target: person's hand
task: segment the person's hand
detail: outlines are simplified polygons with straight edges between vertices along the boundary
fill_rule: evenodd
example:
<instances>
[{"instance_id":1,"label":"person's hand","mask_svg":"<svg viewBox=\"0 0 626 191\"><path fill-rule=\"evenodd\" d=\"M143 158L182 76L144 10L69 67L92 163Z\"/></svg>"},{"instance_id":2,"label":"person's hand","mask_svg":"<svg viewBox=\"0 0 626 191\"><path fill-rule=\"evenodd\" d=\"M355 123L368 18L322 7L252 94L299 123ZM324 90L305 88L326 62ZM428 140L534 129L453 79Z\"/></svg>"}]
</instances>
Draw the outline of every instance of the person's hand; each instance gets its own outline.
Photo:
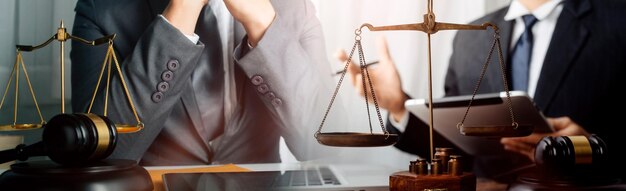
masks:
<instances>
[{"instance_id":1,"label":"person's hand","mask_svg":"<svg viewBox=\"0 0 626 191\"><path fill-rule=\"evenodd\" d=\"M269 0L224 0L226 6L229 11L235 19L242 23L243 26L247 33L249 43L254 47L260 41L264 34L267 29L273 21L276 14L274 9L272 5Z\"/></svg>"},{"instance_id":2,"label":"person's hand","mask_svg":"<svg viewBox=\"0 0 626 191\"><path fill-rule=\"evenodd\" d=\"M400 121L402 116L406 111L404 103L408 98L402 90L400 77L389 53L386 41L383 37L382 38L377 39L377 48L380 59L377 65L368 66L369 75L380 107L387 109L392 116L396 121ZM359 64L353 60L348 68L348 74L357 92L362 96L364 96L363 88L363 80ZM340 50L337 55L338 59L344 66L348 58L344 50ZM368 97L370 102L373 101L369 87L368 90ZM358 54L356 51L352 56L358 58ZM366 78L366 86L370 86L368 81Z\"/></svg>"},{"instance_id":3,"label":"person's hand","mask_svg":"<svg viewBox=\"0 0 626 191\"><path fill-rule=\"evenodd\" d=\"M589 133L584 130L585 129L573 121L568 117L560 117L556 118L547 118L548 124L556 131L552 133L534 133L526 137L504 138L501 139L501 142L506 150L513 151L521 154L526 156L532 160L534 160L535 149L537 144L543 137L548 136L569 136L578 135L589 136Z\"/></svg>"},{"instance_id":4,"label":"person's hand","mask_svg":"<svg viewBox=\"0 0 626 191\"><path fill-rule=\"evenodd\" d=\"M208 3L208 0L171 0L166 8L163 13L163 15L169 22L173 26L179 30L186 35L190 35L194 34L196 24L203 7Z\"/></svg>"}]
</instances>

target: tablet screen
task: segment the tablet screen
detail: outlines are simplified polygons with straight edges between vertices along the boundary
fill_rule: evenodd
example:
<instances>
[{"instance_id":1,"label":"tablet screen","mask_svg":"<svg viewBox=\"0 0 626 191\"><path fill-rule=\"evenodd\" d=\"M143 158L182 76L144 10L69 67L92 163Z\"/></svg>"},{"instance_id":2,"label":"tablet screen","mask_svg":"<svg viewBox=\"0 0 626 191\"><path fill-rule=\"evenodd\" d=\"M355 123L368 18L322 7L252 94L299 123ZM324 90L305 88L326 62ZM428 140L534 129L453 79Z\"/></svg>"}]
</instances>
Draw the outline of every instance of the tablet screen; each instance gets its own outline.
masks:
<instances>
[{"instance_id":1,"label":"tablet screen","mask_svg":"<svg viewBox=\"0 0 626 191\"><path fill-rule=\"evenodd\" d=\"M233 173L175 173L165 174L163 178L164 180L164 185L167 191L198 191L213 190L236 191L269 190L273 190L273 184L275 179L281 175L280 171L273 171L269 172L255 172Z\"/></svg>"},{"instance_id":2,"label":"tablet screen","mask_svg":"<svg viewBox=\"0 0 626 191\"><path fill-rule=\"evenodd\" d=\"M459 148L472 155L499 155L506 152L501 144L499 138L471 137L462 135L456 126L460 121L461 123L472 95L464 96L447 97L433 100L433 112L434 130L454 144ZM498 125L511 125L511 119L505 91L500 93L486 94L476 95L468 114L464 123L465 126ZM531 124L534 128L534 132L550 132L552 131L540 110L535 105L531 98L525 92L519 91L510 91L511 99L516 122L519 124ZM410 99L405 104L406 108L419 119L428 124L429 116L428 102L424 99Z\"/></svg>"}]
</instances>

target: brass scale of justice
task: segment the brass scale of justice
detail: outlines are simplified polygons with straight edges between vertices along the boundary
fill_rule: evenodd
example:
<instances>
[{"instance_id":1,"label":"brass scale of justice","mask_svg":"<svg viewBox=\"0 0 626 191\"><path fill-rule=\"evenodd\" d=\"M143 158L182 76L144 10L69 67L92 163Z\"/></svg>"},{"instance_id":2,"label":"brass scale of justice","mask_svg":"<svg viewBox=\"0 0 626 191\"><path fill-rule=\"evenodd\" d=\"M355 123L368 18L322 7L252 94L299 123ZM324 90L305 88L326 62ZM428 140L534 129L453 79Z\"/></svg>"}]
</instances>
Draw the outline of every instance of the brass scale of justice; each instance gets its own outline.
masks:
<instances>
[{"instance_id":1,"label":"brass scale of justice","mask_svg":"<svg viewBox=\"0 0 626 191\"><path fill-rule=\"evenodd\" d=\"M16 59L1 101L0 102L0 110L1 110L12 82L14 79L14 88L15 92L13 114L13 124L0 125L0 131L6 131L29 130L37 129L43 127L46 123L42 115L33 89L29 78L26 66L23 60L22 52L30 52L45 47L55 40L60 42L61 100L61 113L65 113L65 70L64 51L65 41L70 40L74 40L90 46L96 46L108 44L106 55L89 106L86 113L90 113L97 94L99 90L101 81L106 70L107 75L106 82L104 107L103 116L107 116L109 86L111 81L111 69L115 67L125 93L128 102L137 124L115 124L118 133L132 133L137 132L144 128L144 124L141 121L137 113L129 92L113 47L113 42L115 38L115 34L106 36L90 41L72 35L67 32L62 20L60 26L57 30L57 33L42 44L36 46L20 45L16 45ZM17 123L18 113L19 85L20 69L22 70L39 117L41 123Z\"/></svg>"},{"instance_id":2,"label":"brass scale of justice","mask_svg":"<svg viewBox=\"0 0 626 191\"><path fill-rule=\"evenodd\" d=\"M427 13L423 15L423 23L408 24L387 26L374 26L368 23L363 24L355 30L355 42L347 60L340 78L315 137L320 144L331 146L346 147L365 147L386 146L395 144L399 138L397 134L391 134L385 129L376 97L366 64L361 43L361 37L362 29L365 27L371 31L395 31L400 30L421 31L427 34L428 40L428 71L429 93L428 105L429 109L430 149L431 158L433 158L433 118L432 97L432 82L431 35L442 30L487 30L490 26L494 32L493 42L485 62L482 67L482 70L463 118L456 126L460 133L466 136L491 137L513 137L526 136L533 132L533 125L519 124L515 121L515 117L509 93L500 41L499 30L497 26L491 23L487 22L480 25L470 25L436 22L433 10L433 4L432 0L427 0ZM355 50L358 50L359 58L360 71L362 78L364 95L368 114L370 133L348 132L322 132L323 125L328 115L339 90L348 68L351 63ZM487 125L465 126L464 123L480 85L495 48L497 48L504 88L506 92L509 111L511 119L511 124L503 125ZM374 133L373 131L368 101L369 94L371 94L376 111L379 123L383 133Z\"/></svg>"}]
</instances>

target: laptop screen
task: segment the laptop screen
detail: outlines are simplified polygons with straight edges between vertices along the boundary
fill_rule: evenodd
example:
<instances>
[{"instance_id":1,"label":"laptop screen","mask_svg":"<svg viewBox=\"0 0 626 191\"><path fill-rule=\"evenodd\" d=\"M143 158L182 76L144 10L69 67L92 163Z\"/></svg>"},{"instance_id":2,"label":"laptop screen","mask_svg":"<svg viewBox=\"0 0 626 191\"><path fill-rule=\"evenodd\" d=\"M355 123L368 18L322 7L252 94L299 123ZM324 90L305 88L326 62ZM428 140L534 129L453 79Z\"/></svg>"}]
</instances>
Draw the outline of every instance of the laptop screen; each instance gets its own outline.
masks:
<instances>
[{"instance_id":1,"label":"laptop screen","mask_svg":"<svg viewBox=\"0 0 626 191\"><path fill-rule=\"evenodd\" d=\"M336 186L342 184L329 168L321 167L302 170L273 171L257 172L244 172L222 173L175 173L165 174L163 178L166 190L171 191L193 191L216 190L224 190L228 191L233 190L241 191L262 190L289 190L318 188L322 188L326 186Z\"/></svg>"}]
</instances>

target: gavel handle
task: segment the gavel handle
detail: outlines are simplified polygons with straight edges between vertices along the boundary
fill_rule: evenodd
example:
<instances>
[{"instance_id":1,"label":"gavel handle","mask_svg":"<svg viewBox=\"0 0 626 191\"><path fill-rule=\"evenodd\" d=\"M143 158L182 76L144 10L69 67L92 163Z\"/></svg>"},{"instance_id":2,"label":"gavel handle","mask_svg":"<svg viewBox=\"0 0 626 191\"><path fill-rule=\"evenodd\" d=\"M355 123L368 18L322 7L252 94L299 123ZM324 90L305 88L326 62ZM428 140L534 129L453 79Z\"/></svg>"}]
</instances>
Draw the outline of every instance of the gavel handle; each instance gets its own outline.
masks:
<instances>
[{"instance_id":1,"label":"gavel handle","mask_svg":"<svg viewBox=\"0 0 626 191\"><path fill-rule=\"evenodd\" d=\"M18 149L10 149L8 150L0 151L0 164L15 160L17 157L18 153ZM21 145L23 145L22 143ZM18 146L19 148L19 145Z\"/></svg>"},{"instance_id":2,"label":"gavel handle","mask_svg":"<svg viewBox=\"0 0 626 191\"><path fill-rule=\"evenodd\" d=\"M18 145L15 149L0 151L0 164L16 160L24 161L33 156L44 156L45 154L44 146L43 142L39 142L32 145L27 146L23 144Z\"/></svg>"}]
</instances>

